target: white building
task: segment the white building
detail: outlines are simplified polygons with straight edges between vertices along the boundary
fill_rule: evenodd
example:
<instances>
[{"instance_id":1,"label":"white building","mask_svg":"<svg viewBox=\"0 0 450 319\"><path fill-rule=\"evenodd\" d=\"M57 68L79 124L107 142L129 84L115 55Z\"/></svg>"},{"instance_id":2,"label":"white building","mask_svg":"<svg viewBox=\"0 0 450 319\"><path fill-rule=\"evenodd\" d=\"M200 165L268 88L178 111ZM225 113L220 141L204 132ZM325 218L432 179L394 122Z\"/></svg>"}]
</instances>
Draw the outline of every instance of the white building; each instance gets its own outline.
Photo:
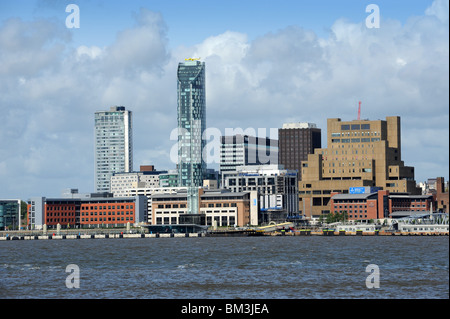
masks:
<instances>
[{"instance_id":1,"label":"white building","mask_svg":"<svg viewBox=\"0 0 450 319\"><path fill-rule=\"evenodd\" d=\"M119 174L115 177L129 177L129 179L126 178L122 180L120 179L115 179L112 183L113 188L112 192L114 197L135 197L138 195L145 195L147 198L147 223L152 224L152 195L159 194L175 194L179 191L188 189L185 187L147 187L147 183L146 185L145 182L140 182L132 176L134 174ZM153 181L149 184L154 185Z\"/></svg>"},{"instance_id":2,"label":"white building","mask_svg":"<svg viewBox=\"0 0 450 319\"><path fill-rule=\"evenodd\" d=\"M110 179L114 172L129 172L133 170L133 164L132 127L132 112L126 109L122 106L111 107L109 111L95 111L95 188L96 192L110 192Z\"/></svg>"},{"instance_id":3,"label":"white building","mask_svg":"<svg viewBox=\"0 0 450 319\"><path fill-rule=\"evenodd\" d=\"M272 221L282 221L289 217L294 217L298 215L298 187L297 172L294 170L287 170L281 165L251 165L236 167L236 171L223 173L223 181L224 188L229 189L233 192L258 191L260 215L260 224Z\"/></svg>"}]
</instances>

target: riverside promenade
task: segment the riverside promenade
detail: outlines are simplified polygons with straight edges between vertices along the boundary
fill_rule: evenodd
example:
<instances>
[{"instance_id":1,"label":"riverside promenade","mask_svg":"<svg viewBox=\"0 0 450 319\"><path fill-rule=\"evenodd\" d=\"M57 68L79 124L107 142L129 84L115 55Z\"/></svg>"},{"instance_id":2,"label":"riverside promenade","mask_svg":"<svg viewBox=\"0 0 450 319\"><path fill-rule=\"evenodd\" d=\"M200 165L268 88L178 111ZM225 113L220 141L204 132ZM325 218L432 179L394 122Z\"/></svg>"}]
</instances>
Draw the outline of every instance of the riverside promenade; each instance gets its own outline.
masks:
<instances>
[{"instance_id":1,"label":"riverside promenade","mask_svg":"<svg viewBox=\"0 0 450 319\"><path fill-rule=\"evenodd\" d=\"M406 232L380 231L368 232L360 231L352 232L348 231L320 230L311 231L307 229L291 231L272 231L268 232L264 231L240 231L228 230L210 231L195 233L147 233L136 230L123 230L88 229L84 230L65 230L58 233L49 231L46 234L42 231L0 231L0 241L15 240L53 240L76 239L115 239L138 238L169 238L228 237L279 236L448 236L449 232Z\"/></svg>"}]
</instances>

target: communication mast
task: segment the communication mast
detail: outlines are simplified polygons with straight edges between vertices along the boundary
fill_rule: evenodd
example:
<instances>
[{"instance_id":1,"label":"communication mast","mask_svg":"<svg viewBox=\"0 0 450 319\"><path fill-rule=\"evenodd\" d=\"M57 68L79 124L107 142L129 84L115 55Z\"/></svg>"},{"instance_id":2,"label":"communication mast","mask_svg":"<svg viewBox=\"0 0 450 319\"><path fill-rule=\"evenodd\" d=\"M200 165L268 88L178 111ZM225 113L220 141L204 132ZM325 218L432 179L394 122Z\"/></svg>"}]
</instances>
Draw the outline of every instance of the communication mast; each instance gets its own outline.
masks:
<instances>
[{"instance_id":1,"label":"communication mast","mask_svg":"<svg viewBox=\"0 0 450 319\"><path fill-rule=\"evenodd\" d=\"M360 120L361 108L361 101L359 101L358 113L357 120Z\"/></svg>"}]
</instances>

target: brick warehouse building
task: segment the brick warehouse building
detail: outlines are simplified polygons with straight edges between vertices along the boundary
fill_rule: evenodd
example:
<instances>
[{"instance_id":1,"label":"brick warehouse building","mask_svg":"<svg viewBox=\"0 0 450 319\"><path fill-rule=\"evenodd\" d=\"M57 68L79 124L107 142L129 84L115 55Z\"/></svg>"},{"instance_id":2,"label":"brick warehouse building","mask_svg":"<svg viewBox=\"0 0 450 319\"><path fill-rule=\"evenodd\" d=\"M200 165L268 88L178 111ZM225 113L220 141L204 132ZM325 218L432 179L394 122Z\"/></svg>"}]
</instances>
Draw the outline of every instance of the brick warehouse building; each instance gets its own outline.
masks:
<instances>
[{"instance_id":1,"label":"brick warehouse building","mask_svg":"<svg viewBox=\"0 0 450 319\"><path fill-rule=\"evenodd\" d=\"M62 228L81 228L107 226L124 226L128 223L133 224L146 221L147 213L147 197L142 195L128 198L115 198L111 197L105 198L53 198L37 197L31 198L28 202L28 220L27 224L29 229L42 229L44 223L48 227L53 228L60 224Z\"/></svg>"},{"instance_id":2,"label":"brick warehouse building","mask_svg":"<svg viewBox=\"0 0 450 319\"><path fill-rule=\"evenodd\" d=\"M429 212L432 207L433 199L433 195L415 195L401 194L395 193L391 195L389 191L383 190L377 190L379 191L356 194L339 194L333 193L330 201L331 213L345 213L348 220L373 220L387 218L392 218L406 216L416 213L422 213Z\"/></svg>"}]
</instances>

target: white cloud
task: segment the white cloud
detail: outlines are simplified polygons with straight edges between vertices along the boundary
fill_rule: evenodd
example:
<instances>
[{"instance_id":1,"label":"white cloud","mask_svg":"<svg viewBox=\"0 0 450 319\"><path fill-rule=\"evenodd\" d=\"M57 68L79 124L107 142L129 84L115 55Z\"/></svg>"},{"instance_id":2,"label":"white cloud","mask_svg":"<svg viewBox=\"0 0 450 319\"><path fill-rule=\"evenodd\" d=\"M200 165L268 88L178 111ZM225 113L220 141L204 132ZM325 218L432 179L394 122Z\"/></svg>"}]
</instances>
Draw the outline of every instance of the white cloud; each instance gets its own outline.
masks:
<instances>
[{"instance_id":1,"label":"white cloud","mask_svg":"<svg viewBox=\"0 0 450 319\"><path fill-rule=\"evenodd\" d=\"M86 47L88 46L81 45L83 46L79 46L76 51L78 59L80 59L84 57L82 56L86 56L91 59L95 59L102 55L102 51L103 53L102 49L96 46Z\"/></svg>"}]
</instances>

